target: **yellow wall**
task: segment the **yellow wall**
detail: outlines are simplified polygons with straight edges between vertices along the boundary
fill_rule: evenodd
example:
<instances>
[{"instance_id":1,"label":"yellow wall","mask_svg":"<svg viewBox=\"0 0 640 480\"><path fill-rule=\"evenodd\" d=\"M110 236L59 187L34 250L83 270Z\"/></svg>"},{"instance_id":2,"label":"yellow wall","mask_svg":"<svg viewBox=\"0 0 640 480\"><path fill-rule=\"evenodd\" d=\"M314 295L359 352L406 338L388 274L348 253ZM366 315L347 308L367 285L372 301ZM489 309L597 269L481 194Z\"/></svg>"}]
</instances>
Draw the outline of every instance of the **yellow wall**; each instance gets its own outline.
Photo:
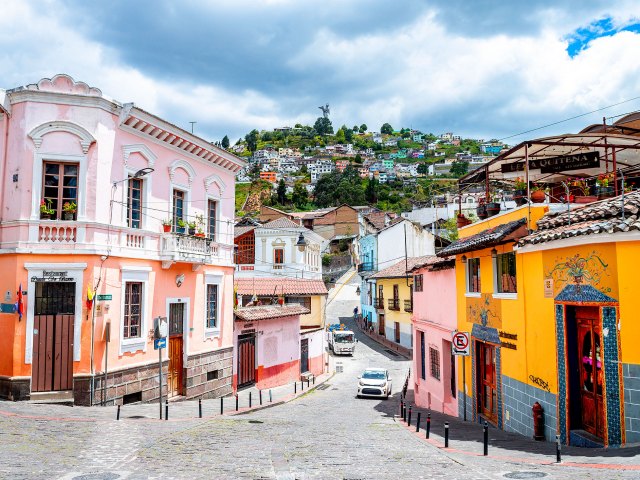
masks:
<instances>
[{"instance_id":1,"label":"yellow wall","mask_svg":"<svg viewBox=\"0 0 640 480\"><path fill-rule=\"evenodd\" d=\"M324 324L327 295L316 295L311 297L311 313L309 314L300 316L300 326L317 326L324 327ZM330 323L337 323L339 319L328 319Z\"/></svg>"},{"instance_id":2,"label":"yellow wall","mask_svg":"<svg viewBox=\"0 0 640 480\"><path fill-rule=\"evenodd\" d=\"M411 325L411 312L405 312L404 307L404 300L411 300L411 288L413 287L407 285L407 279L403 276L402 278L382 279L377 279L376 296L378 296L379 286L382 285L383 287L385 323L387 325L393 325L394 322ZM389 310L388 305L388 300L393 298L393 286L398 284L399 290L399 311ZM409 284L412 285L411 280L409 280Z\"/></svg>"}]
</instances>

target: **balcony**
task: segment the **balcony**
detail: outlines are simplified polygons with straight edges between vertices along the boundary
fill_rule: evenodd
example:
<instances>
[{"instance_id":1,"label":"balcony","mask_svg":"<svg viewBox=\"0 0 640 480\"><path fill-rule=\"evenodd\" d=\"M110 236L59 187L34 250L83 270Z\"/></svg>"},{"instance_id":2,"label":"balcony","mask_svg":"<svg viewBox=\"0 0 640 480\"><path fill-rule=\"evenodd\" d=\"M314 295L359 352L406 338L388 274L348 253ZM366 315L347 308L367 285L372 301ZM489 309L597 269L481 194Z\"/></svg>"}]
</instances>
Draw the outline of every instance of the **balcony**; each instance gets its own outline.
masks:
<instances>
[{"instance_id":1,"label":"balcony","mask_svg":"<svg viewBox=\"0 0 640 480\"><path fill-rule=\"evenodd\" d=\"M404 311L407 312L411 313L413 310L413 304L412 300L404 300Z\"/></svg>"},{"instance_id":2,"label":"balcony","mask_svg":"<svg viewBox=\"0 0 640 480\"><path fill-rule=\"evenodd\" d=\"M384 298L376 298L374 302L374 306L376 310L380 310L384 311L385 308L384 303Z\"/></svg>"},{"instance_id":3,"label":"balcony","mask_svg":"<svg viewBox=\"0 0 640 480\"><path fill-rule=\"evenodd\" d=\"M372 262L366 262L358 265L358 271L359 273L363 272L367 272L374 271L374 267Z\"/></svg>"},{"instance_id":4,"label":"balcony","mask_svg":"<svg viewBox=\"0 0 640 480\"><path fill-rule=\"evenodd\" d=\"M233 246L224 245L213 241L207 238L175 233L166 233L161 236L160 251L160 256L163 261L163 268L168 268L171 263L178 262L197 264L208 264L220 260L227 260L231 261Z\"/></svg>"},{"instance_id":5,"label":"balcony","mask_svg":"<svg viewBox=\"0 0 640 480\"><path fill-rule=\"evenodd\" d=\"M390 310L399 311L400 309L400 302L398 298L388 299L388 309Z\"/></svg>"}]
</instances>

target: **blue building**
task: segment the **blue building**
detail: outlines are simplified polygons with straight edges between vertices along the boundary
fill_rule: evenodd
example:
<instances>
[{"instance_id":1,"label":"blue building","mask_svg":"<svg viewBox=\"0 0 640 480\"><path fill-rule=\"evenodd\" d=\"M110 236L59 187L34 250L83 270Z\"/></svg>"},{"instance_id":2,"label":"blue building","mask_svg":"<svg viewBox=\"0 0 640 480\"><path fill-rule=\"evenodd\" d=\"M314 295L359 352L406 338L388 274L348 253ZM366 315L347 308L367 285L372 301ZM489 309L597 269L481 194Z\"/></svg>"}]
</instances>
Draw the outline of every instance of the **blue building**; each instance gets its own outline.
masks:
<instances>
[{"instance_id":1,"label":"blue building","mask_svg":"<svg viewBox=\"0 0 640 480\"><path fill-rule=\"evenodd\" d=\"M358 266L358 273L361 279L360 293L361 303L360 311L369 324L373 325L377 324L377 318L375 306L376 289L374 280L368 281L370 276L377 272L377 263L378 259L377 250L377 233L371 233L359 238L360 263Z\"/></svg>"}]
</instances>

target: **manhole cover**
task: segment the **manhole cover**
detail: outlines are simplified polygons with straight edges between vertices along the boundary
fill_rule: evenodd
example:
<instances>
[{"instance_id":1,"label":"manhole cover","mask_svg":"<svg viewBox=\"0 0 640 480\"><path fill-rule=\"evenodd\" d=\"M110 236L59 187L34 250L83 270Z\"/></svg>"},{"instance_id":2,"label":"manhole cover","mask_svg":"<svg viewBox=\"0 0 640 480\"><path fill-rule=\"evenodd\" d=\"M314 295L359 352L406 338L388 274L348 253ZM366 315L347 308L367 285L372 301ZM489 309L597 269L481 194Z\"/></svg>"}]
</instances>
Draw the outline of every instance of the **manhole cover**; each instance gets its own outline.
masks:
<instances>
[{"instance_id":1,"label":"manhole cover","mask_svg":"<svg viewBox=\"0 0 640 480\"><path fill-rule=\"evenodd\" d=\"M265 423L263 421L255 420L249 420L248 423L257 424L261 424Z\"/></svg>"},{"instance_id":2,"label":"manhole cover","mask_svg":"<svg viewBox=\"0 0 640 480\"><path fill-rule=\"evenodd\" d=\"M385 353L386 352L395 357L396 357L400 356L395 352L391 350L387 349L385 349Z\"/></svg>"},{"instance_id":3,"label":"manhole cover","mask_svg":"<svg viewBox=\"0 0 640 480\"><path fill-rule=\"evenodd\" d=\"M504 475L505 478L514 479L529 479L542 478L547 476L547 474L542 472L528 472L524 471L522 472L511 472Z\"/></svg>"},{"instance_id":4,"label":"manhole cover","mask_svg":"<svg viewBox=\"0 0 640 480\"><path fill-rule=\"evenodd\" d=\"M144 419L149 417L138 415L132 415L134 416L129 416L126 418L133 419Z\"/></svg>"},{"instance_id":5,"label":"manhole cover","mask_svg":"<svg viewBox=\"0 0 640 480\"><path fill-rule=\"evenodd\" d=\"M93 473L89 474L85 474L73 477L73 480L115 480L121 477L120 475L115 473Z\"/></svg>"}]
</instances>

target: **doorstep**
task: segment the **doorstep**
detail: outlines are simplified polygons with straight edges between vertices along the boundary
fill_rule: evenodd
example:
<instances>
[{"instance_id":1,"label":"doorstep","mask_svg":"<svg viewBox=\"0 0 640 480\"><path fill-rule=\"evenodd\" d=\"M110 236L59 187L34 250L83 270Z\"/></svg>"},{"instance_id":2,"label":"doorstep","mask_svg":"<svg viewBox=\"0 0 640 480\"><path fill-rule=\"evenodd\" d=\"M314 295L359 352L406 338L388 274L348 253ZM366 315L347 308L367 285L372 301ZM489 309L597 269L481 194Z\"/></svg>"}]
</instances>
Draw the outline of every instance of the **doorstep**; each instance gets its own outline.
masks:
<instances>
[{"instance_id":1,"label":"doorstep","mask_svg":"<svg viewBox=\"0 0 640 480\"><path fill-rule=\"evenodd\" d=\"M65 391L36 392L31 392L30 397L29 403L40 404L55 404L74 405L74 396L72 390Z\"/></svg>"}]
</instances>

